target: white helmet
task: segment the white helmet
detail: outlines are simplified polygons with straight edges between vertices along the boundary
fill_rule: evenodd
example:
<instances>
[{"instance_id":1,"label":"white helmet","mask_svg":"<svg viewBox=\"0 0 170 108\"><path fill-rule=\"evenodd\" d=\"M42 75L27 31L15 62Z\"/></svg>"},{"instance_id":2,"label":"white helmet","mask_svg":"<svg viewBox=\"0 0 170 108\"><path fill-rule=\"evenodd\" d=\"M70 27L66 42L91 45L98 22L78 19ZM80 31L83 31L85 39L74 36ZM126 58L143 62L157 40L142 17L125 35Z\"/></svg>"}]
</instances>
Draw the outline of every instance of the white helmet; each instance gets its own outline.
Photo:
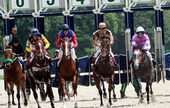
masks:
<instances>
[{"instance_id":1,"label":"white helmet","mask_svg":"<svg viewBox=\"0 0 170 108\"><path fill-rule=\"evenodd\" d=\"M145 32L144 28L142 26L138 26L136 30L136 32Z\"/></svg>"},{"instance_id":2,"label":"white helmet","mask_svg":"<svg viewBox=\"0 0 170 108\"><path fill-rule=\"evenodd\" d=\"M100 29L105 28L107 27L105 22L101 22L100 21L99 26Z\"/></svg>"}]
</instances>

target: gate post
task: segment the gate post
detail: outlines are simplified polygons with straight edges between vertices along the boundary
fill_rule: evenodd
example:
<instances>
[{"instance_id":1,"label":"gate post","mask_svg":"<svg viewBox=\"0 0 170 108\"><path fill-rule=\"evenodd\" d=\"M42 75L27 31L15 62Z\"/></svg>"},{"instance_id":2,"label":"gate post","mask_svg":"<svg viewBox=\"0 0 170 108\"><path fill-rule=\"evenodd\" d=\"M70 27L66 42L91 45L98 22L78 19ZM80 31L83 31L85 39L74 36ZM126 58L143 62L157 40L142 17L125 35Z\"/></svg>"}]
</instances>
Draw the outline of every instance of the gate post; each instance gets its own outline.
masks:
<instances>
[{"instance_id":1,"label":"gate post","mask_svg":"<svg viewBox=\"0 0 170 108\"><path fill-rule=\"evenodd\" d=\"M95 13L95 26L96 30L97 30L100 22L104 22L104 14L102 13Z\"/></svg>"},{"instance_id":2,"label":"gate post","mask_svg":"<svg viewBox=\"0 0 170 108\"><path fill-rule=\"evenodd\" d=\"M126 49L126 61L127 75L127 82L129 83L130 82L129 79L129 72L131 73L131 79L133 82L133 74L131 70L133 68L130 68L130 71L129 69L130 65L129 67L129 61L132 55L131 40L131 38L134 33L134 23L133 14L133 10L132 12L129 6L128 8L124 8L125 20L124 19L125 23L125 43L126 47L125 45Z\"/></svg>"},{"instance_id":3,"label":"gate post","mask_svg":"<svg viewBox=\"0 0 170 108\"><path fill-rule=\"evenodd\" d=\"M69 15L71 14L67 15L64 15L64 24L68 24L71 30L75 31L74 22L74 15Z\"/></svg>"},{"instance_id":4,"label":"gate post","mask_svg":"<svg viewBox=\"0 0 170 108\"><path fill-rule=\"evenodd\" d=\"M42 16L35 16L34 19L34 27L38 29L40 32L40 33L44 34L45 33L44 28L44 17Z\"/></svg>"},{"instance_id":5,"label":"gate post","mask_svg":"<svg viewBox=\"0 0 170 108\"><path fill-rule=\"evenodd\" d=\"M165 54L164 56L165 52L165 47L164 49L165 45L164 47L165 43L164 36L164 28L163 9L162 11L161 6L157 5L156 7L155 5L155 38L154 36L155 40L154 42L155 48L154 47L155 51L156 67L156 81L159 82L159 75L161 75L160 78L161 76L161 80L162 78L164 83L165 81ZM158 73L161 72L160 74Z\"/></svg>"}]
</instances>

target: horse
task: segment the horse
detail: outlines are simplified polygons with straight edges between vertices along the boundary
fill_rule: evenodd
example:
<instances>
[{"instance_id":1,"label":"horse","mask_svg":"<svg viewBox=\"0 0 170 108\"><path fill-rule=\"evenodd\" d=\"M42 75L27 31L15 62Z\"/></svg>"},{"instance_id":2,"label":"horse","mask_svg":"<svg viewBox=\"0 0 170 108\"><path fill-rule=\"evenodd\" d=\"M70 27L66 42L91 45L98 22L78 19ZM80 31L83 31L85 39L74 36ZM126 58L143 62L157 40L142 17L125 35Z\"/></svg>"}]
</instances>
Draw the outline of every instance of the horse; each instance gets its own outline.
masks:
<instances>
[{"instance_id":1,"label":"horse","mask_svg":"<svg viewBox=\"0 0 170 108\"><path fill-rule=\"evenodd\" d=\"M27 100L25 90L25 85L26 81L25 72L24 74L22 65L19 60L18 57L15 57L11 48L9 48L4 50L4 54L5 58L11 60L11 62L5 63L4 73L4 77L5 89L7 91L8 97L8 107L10 108L11 106L10 96L12 92L12 104L15 105L14 96L14 84L16 87L17 91L18 107L19 108L21 108L20 99L20 90L22 90L24 98L24 105L27 106Z\"/></svg>"},{"instance_id":2,"label":"horse","mask_svg":"<svg viewBox=\"0 0 170 108\"><path fill-rule=\"evenodd\" d=\"M110 43L110 39L105 37L105 38L102 39L101 44L101 52L96 63L95 65L94 63L93 70L93 77L95 81L96 86L98 90L100 97L100 103L101 101L100 105L103 106L103 102L102 91L100 84L102 81L102 84L104 80L107 80L108 84L109 100L109 104L112 105L111 94L111 90L113 90L113 97L115 101L116 99L116 95L114 89L113 83L114 75L115 68L113 63L112 58L110 55L110 50L111 46Z\"/></svg>"},{"instance_id":3,"label":"horse","mask_svg":"<svg viewBox=\"0 0 170 108\"><path fill-rule=\"evenodd\" d=\"M152 62L149 57L150 56L147 56L146 52L143 50L139 48L135 48L134 51L132 58L132 65L134 77L134 79L137 79L139 83L141 82L141 80L145 82L146 82L146 86L147 100L148 105L149 103L149 92L151 95L153 100L153 95L152 84L154 76L153 70L153 66ZM140 99L139 102L142 103L144 99L143 96L141 84L140 85L139 90L139 95Z\"/></svg>"},{"instance_id":4,"label":"horse","mask_svg":"<svg viewBox=\"0 0 170 108\"><path fill-rule=\"evenodd\" d=\"M59 86L58 90L60 102L61 100L63 101L67 99L67 97L70 98L72 96L74 96L76 102L76 99L77 94L78 78L78 73L76 67L76 63L71 56L71 43L68 37L64 37L62 41L62 45L63 57L62 55L61 61L59 65L59 74L58 72L59 80ZM73 94L70 94L69 91L68 82L72 82L72 84ZM75 103L75 104L76 105L78 103Z\"/></svg>"},{"instance_id":5,"label":"horse","mask_svg":"<svg viewBox=\"0 0 170 108\"><path fill-rule=\"evenodd\" d=\"M51 61L51 59L47 56L46 56L43 42L41 40L37 40L34 45L35 49L36 49L33 54L34 56L32 60L29 64L29 68L30 68L28 72L28 76L30 81L30 86L33 92L34 97L38 106L38 108L41 108L39 104L38 97L36 90L36 88L39 88L40 90L40 95L42 100L45 101L46 99L47 94L50 100L51 106L52 108L56 108L54 106L54 101L53 103L54 97L51 85L51 80L49 70L49 65ZM45 93L44 87L44 83L46 86L46 91Z\"/></svg>"}]
</instances>

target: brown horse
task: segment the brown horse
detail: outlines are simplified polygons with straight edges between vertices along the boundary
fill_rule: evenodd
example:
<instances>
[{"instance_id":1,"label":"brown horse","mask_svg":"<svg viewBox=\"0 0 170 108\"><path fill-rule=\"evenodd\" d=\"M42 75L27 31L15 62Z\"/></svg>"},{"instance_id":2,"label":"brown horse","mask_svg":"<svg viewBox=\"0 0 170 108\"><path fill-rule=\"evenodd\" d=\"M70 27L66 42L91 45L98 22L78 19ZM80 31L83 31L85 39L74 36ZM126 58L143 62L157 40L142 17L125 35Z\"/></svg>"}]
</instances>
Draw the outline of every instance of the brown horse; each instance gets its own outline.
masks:
<instances>
[{"instance_id":1,"label":"brown horse","mask_svg":"<svg viewBox=\"0 0 170 108\"><path fill-rule=\"evenodd\" d=\"M5 58L8 59L14 59L14 61L9 63L5 63L4 74L5 90L7 91L8 97L8 107L12 106L11 105L10 98L11 92L12 94L12 104L15 105L14 98L14 85L16 85L17 91L18 107L19 108L21 108L20 101L20 90L22 90L24 97L24 105L27 105L27 100L25 91L25 87L26 79L24 71L23 73L23 68L20 62L19 63L19 59L13 55L12 49L5 49L4 54Z\"/></svg>"},{"instance_id":2,"label":"brown horse","mask_svg":"<svg viewBox=\"0 0 170 108\"><path fill-rule=\"evenodd\" d=\"M76 69L76 64L74 60L72 59L71 54L71 49L70 44L71 46L70 40L66 37L65 37L62 42L63 55L59 66L59 89L58 87L59 96L60 100L65 100L67 96L69 97L71 96L68 92L68 88L66 87L68 87L67 82L72 82L73 94L71 95L75 97L76 97L77 93L78 77L78 73Z\"/></svg>"},{"instance_id":3,"label":"brown horse","mask_svg":"<svg viewBox=\"0 0 170 108\"><path fill-rule=\"evenodd\" d=\"M28 72L29 72L28 76L30 80L30 85L33 92L33 94L38 106L38 108L41 108L39 104L38 97L36 90L36 88L39 88L40 90L40 95L43 101L44 99L45 101L47 94L49 98L51 103L51 107L54 108L55 108L54 105L54 101L53 103L54 97L51 85L51 80L49 70L49 65L51 61L49 57L45 54L46 52L44 48L43 42L40 40L41 41L36 41L35 45L35 49L36 49L33 55L34 55L33 59L29 65L30 69ZM47 89L45 93L44 87L44 84L45 84Z\"/></svg>"},{"instance_id":4,"label":"brown horse","mask_svg":"<svg viewBox=\"0 0 170 108\"><path fill-rule=\"evenodd\" d=\"M134 51L132 59L132 64L134 76L134 78L138 80L139 84L141 81L142 80L146 82L146 86L147 100L148 105L149 103L149 92L151 93L152 99L154 99L153 97L152 84L154 76L153 70L153 66L152 62L148 56L147 56L146 52L142 50L137 48L138 49L134 49ZM139 102L142 103L144 99L143 96L141 84L140 83L140 87L139 94L140 98Z\"/></svg>"},{"instance_id":5,"label":"brown horse","mask_svg":"<svg viewBox=\"0 0 170 108\"><path fill-rule=\"evenodd\" d=\"M112 57L110 55L110 49L111 47L109 38L103 38L101 44L101 52L98 58L98 60L95 65L94 63L93 71L93 75L96 85L96 86L98 90L99 91L101 104L99 105L103 106L103 101L102 90L100 84L102 81L107 80L109 85L108 84L109 100L109 104L112 105L111 96L111 90L113 90L113 96L115 100L116 98L115 92L113 88L114 71L115 69L114 70L114 65L112 61Z\"/></svg>"}]
</instances>

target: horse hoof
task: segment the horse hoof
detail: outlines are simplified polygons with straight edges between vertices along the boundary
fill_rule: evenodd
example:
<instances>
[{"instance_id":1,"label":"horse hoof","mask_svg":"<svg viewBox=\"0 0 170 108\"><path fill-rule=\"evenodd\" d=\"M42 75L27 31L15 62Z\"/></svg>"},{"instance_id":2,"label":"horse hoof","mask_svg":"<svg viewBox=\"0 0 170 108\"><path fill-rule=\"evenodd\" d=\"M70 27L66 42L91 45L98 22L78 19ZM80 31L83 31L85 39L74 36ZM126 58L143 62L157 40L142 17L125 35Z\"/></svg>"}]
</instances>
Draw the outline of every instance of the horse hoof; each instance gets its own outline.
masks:
<instances>
[{"instance_id":1,"label":"horse hoof","mask_svg":"<svg viewBox=\"0 0 170 108\"><path fill-rule=\"evenodd\" d=\"M107 99L105 98L107 98L107 94L103 94L103 98Z\"/></svg>"},{"instance_id":2,"label":"horse hoof","mask_svg":"<svg viewBox=\"0 0 170 108\"><path fill-rule=\"evenodd\" d=\"M74 108L78 108L78 103L76 102L74 106Z\"/></svg>"},{"instance_id":3,"label":"horse hoof","mask_svg":"<svg viewBox=\"0 0 170 108\"><path fill-rule=\"evenodd\" d=\"M113 102L117 102L117 99L113 99Z\"/></svg>"},{"instance_id":4,"label":"horse hoof","mask_svg":"<svg viewBox=\"0 0 170 108\"><path fill-rule=\"evenodd\" d=\"M139 104L144 103L144 99L140 99L139 102Z\"/></svg>"},{"instance_id":5,"label":"horse hoof","mask_svg":"<svg viewBox=\"0 0 170 108\"><path fill-rule=\"evenodd\" d=\"M28 104L28 102L26 100L24 103L24 106L27 106Z\"/></svg>"},{"instance_id":6,"label":"horse hoof","mask_svg":"<svg viewBox=\"0 0 170 108\"><path fill-rule=\"evenodd\" d=\"M16 105L16 103L14 102L12 102L12 105Z\"/></svg>"}]
</instances>

